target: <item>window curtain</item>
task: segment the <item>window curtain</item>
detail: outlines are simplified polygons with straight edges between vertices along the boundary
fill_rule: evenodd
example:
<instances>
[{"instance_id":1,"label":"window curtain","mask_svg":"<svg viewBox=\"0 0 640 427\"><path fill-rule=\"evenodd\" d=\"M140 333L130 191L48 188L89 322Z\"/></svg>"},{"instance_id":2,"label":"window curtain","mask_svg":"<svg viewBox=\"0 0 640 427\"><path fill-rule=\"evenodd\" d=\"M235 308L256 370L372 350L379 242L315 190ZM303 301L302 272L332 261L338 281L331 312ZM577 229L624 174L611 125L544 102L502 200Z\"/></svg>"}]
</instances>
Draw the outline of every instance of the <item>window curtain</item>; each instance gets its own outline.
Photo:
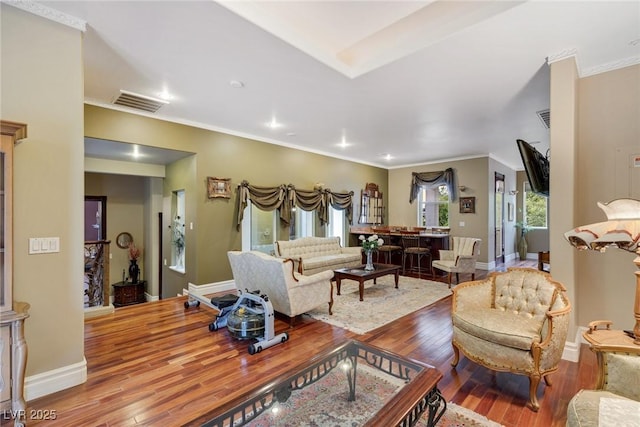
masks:
<instances>
[{"instance_id":1,"label":"window curtain","mask_svg":"<svg viewBox=\"0 0 640 427\"><path fill-rule=\"evenodd\" d=\"M250 185L247 181L243 181L238 187L237 208L237 221L236 228L240 231L244 212L249 200L259 209L267 211L278 209L280 218L286 225L290 224L292 209L295 206L307 211L317 210L321 225L328 223L328 206L332 206L334 209L345 210L347 220L352 224L353 212L353 192L343 193L334 193L327 189L299 190L292 185L282 185L275 187L263 187Z\"/></svg>"},{"instance_id":2,"label":"window curtain","mask_svg":"<svg viewBox=\"0 0 640 427\"><path fill-rule=\"evenodd\" d=\"M289 199L292 206L298 207L303 210L308 211L318 210L318 215L321 225L324 225L327 221L327 214L326 201L322 191L320 190L298 190L293 185L289 185L288 188Z\"/></svg>"},{"instance_id":3,"label":"window curtain","mask_svg":"<svg viewBox=\"0 0 640 427\"><path fill-rule=\"evenodd\" d=\"M410 197L410 203L417 199L420 188L426 186L433 186L446 185L449 193L450 201L455 201L457 198L457 188L455 184L455 176L453 168L448 168L444 171L428 172L417 173L419 172L413 172L412 177Z\"/></svg>"},{"instance_id":4,"label":"window curtain","mask_svg":"<svg viewBox=\"0 0 640 427\"><path fill-rule=\"evenodd\" d=\"M240 230L244 212L249 200L258 208L265 211L272 211L277 209L281 220L288 225L291 218L291 204L288 199L287 188L284 184L276 187L263 187L250 185L247 181L242 181L238 188L237 209L237 222L236 226L238 231Z\"/></svg>"},{"instance_id":5,"label":"window curtain","mask_svg":"<svg viewBox=\"0 0 640 427\"><path fill-rule=\"evenodd\" d=\"M325 190L325 194L327 195L327 204L337 210L345 210L345 215L349 225L353 224L353 200L354 192L342 193L334 193L329 190ZM328 216L328 212L326 215Z\"/></svg>"}]
</instances>

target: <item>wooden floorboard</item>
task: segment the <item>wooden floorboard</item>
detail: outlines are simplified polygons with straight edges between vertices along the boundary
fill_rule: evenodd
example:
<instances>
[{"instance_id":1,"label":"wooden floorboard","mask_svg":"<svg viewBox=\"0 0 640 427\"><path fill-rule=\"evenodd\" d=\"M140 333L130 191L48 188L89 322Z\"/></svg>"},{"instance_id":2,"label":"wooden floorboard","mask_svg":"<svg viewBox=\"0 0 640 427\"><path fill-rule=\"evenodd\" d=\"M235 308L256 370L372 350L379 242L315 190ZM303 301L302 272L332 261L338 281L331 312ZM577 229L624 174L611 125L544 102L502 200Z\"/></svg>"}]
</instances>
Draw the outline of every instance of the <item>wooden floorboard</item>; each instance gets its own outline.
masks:
<instances>
[{"instance_id":1,"label":"wooden floorboard","mask_svg":"<svg viewBox=\"0 0 640 427\"><path fill-rule=\"evenodd\" d=\"M290 340L255 355L248 354L248 342L232 339L225 330L209 332L208 327L216 312L205 306L184 310L185 296L116 309L114 314L85 321L85 354L88 372L87 383L28 402L29 411L55 410L57 420L32 420L28 425L67 426L117 426L148 425L171 426L197 423L198 418L205 419L224 403L275 377L321 351L351 338L357 338L434 366L444 374L439 386L445 398L484 415L506 426L565 426L567 401L581 388L591 388L595 385L596 369L595 356L583 345L578 364L562 360L558 372L552 375L553 386L539 385L540 410L536 413L527 408L528 378L514 374L494 372L473 363L462 357L456 370L449 365L454 355L451 346L451 297L447 298L364 335L359 335L304 316L292 327L282 320L276 320L276 332L288 331ZM477 271L476 278L486 277L486 272ZM533 262L519 264L534 267Z\"/></svg>"}]
</instances>

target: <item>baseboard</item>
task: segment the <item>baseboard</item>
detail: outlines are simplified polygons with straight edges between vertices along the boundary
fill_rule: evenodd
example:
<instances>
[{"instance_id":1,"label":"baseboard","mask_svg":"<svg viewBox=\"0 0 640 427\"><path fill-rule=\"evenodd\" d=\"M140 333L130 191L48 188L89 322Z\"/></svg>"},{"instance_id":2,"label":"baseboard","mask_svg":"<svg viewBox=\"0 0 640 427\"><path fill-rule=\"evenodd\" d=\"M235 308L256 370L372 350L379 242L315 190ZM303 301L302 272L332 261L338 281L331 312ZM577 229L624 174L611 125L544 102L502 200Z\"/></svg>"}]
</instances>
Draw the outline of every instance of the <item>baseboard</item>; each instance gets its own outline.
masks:
<instances>
[{"instance_id":1,"label":"baseboard","mask_svg":"<svg viewBox=\"0 0 640 427\"><path fill-rule=\"evenodd\" d=\"M103 306L87 308L84 312L84 316L85 320L110 314L114 312L114 305L109 305L107 306Z\"/></svg>"},{"instance_id":2,"label":"baseboard","mask_svg":"<svg viewBox=\"0 0 640 427\"><path fill-rule=\"evenodd\" d=\"M493 261L489 263L480 262L476 262L476 269L488 271L492 271L495 270L495 261Z\"/></svg>"},{"instance_id":3,"label":"baseboard","mask_svg":"<svg viewBox=\"0 0 640 427\"><path fill-rule=\"evenodd\" d=\"M198 285L191 283L188 284L188 292L193 293L200 295L204 295L228 291L235 291L236 289L234 280L227 280L227 281Z\"/></svg>"},{"instance_id":4,"label":"baseboard","mask_svg":"<svg viewBox=\"0 0 640 427\"><path fill-rule=\"evenodd\" d=\"M583 327L578 327L574 341L572 342L567 341L564 348L563 352L562 359L567 360L573 362L578 362L580 353L581 344L587 344L583 337L583 333L589 328Z\"/></svg>"},{"instance_id":5,"label":"baseboard","mask_svg":"<svg viewBox=\"0 0 640 427\"><path fill-rule=\"evenodd\" d=\"M24 384L24 388L25 400L28 401L60 391L86 382L87 378L87 366L86 359L83 358L82 362L55 369L50 371L26 377Z\"/></svg>"},{"instance_id":6,"label":"baseboard","mask_svg":"<svg viewBox=\"0 0 640 427\"><path fill-rule=\"evenodd\" d=\"M151 295L145 292L145 298L147 302L153 302L158 301L160 300L158 296Z\"/></svg>"}]
</instances>

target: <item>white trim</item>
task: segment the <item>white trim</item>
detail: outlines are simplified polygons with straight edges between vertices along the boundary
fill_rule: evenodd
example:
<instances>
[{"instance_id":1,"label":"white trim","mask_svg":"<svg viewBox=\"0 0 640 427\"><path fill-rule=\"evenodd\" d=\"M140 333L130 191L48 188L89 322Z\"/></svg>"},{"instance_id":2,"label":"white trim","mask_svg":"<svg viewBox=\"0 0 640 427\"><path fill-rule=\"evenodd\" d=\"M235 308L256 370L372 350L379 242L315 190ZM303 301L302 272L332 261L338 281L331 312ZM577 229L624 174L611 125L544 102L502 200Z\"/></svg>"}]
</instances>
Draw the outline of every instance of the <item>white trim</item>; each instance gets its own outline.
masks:
<instances>
[{"instance_id":1,"label":"white trim","mask_svg":"<svg viewBox=\"0 0 640 427\"><path fill-rule=\"evenodd\" d=\"M480 270L491 271L495 270L495 265L496 267L495 261L492 261L488 263L482 262L476 262L475 268Z\"/></svg>"},{"instance_id":2,"label":"white trim","mask_svg":"<svg viewBox=\"0 0 640 427\"><path fill-rule=\"evenodd\" d=\"M582 336L583 332L589 328L582 327L578 327L576 334L575 340L572 342L566 341L562 356L562 360L567 360L573 362L579 362L580 350L581 344L586 343Z\"/></svg>"},{"instance_id":3,"label":"white trim","mask_svg":"<svg viewBox=\"0 0 640 427\"><path fill-rule=\"evenodd\" d=\"M145 298L147 302L152 302L159 301L159 296L149 294L145 292Z\"/></svg>"},{"instance_id":4,"label":"white trim","mask_svg":"<svg viewBox=\"0 0 640 427\"><path fill-rule=\"evenodd\" d=\"M4 3L33 14L84 32L86 32L86 21L84 20L68 14L46 6L33 1L25 0L3 0Z\"/></svg>"},{"instance_id":5,"label":"white trim","mask_svg":"<svg viewBox=\"0 0 640 427\"><path fill-rule=\"evenodd\" d=\"M28 401L60 391L86 382L87 378L87 363L84 357L82 361L77 363L34 375L25 378L25 400Z\"/></svg>"},{"instance_id":6,"label":"white trim","mask_svg":"<svg viewBox=\"0 0 640 427\"><path fill-rule=\"evenodd\" d=\"M113 305L106 306L102 306L86 308L84 312L84 316L85 320L110 314L114 313L115 309Z\"/></svg>"},{"instance_id":7,"label":"white trim","mask_svg":"<svg viewBox=\"0 0 640 427\"><path fill-rule=\"evenodd\" d=\"M580 75L581 78L587 77L627 67L640 64L640 56L634 56L596 66L585 69Z\"/></svg>"},{"instance_id":8,"label":"white trim","mask_svg":"<svg viewBox=\"0 0 640 427\"><path fill-rule=\"evenodd\" d=\"M203 295L227 291L236 290L235 281L233 280L227 280L227 281L198 285L188 282L188 293L192 293L200 295Z\"/></svg>"}]
</instances>

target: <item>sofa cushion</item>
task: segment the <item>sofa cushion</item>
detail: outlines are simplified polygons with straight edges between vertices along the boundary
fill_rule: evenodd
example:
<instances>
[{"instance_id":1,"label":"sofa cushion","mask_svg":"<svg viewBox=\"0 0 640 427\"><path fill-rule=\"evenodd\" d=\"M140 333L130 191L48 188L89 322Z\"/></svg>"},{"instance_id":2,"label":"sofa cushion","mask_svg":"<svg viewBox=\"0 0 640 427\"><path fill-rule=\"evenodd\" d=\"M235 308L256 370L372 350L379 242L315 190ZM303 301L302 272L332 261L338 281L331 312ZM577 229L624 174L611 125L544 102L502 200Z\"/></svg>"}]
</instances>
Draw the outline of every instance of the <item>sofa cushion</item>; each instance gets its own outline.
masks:
<instances>
[{"instance_id":1,"label":"sofa cushion","mask_svg":"<svg viewBox=\"0 0 640 427\"><path fill-rule=\"evenodd\" d=\"M361 259L361 253L354 254L348 253L342 254L335 254L309 257L311 258L302 257L303 265L305 270L328 269L332 270L340 268L344 265L354 262L360 263Z\"/></svg>"},{"instance_id":2,"label":"sofa cushion","mask_svg":"<svg viewBox=\"0 0 640 427\"><path fill-rule=\"evenodd\" d=\"M309 258L329 255L340 254L342 250L339 237L320 238L318 237L306 237L289 241L278 241L277 244L278 255L282 257L301 258Z\"/></svg>"},{"instance_id":3,"label":"sofa cushion","mask_svg":"<svg viewBox=\"0 0 640 427\"><path fill-rule=\"evenodd\" d=\"M511 313L506 311L495 309L474 307L456 312L452 316L453 324L462 330L472 335L487 341L504 346L524 350L530 350L533 342L540 342L540 331L543 323L540 319L522 316L515 316Z\"/></svg>"}]
</instances>

